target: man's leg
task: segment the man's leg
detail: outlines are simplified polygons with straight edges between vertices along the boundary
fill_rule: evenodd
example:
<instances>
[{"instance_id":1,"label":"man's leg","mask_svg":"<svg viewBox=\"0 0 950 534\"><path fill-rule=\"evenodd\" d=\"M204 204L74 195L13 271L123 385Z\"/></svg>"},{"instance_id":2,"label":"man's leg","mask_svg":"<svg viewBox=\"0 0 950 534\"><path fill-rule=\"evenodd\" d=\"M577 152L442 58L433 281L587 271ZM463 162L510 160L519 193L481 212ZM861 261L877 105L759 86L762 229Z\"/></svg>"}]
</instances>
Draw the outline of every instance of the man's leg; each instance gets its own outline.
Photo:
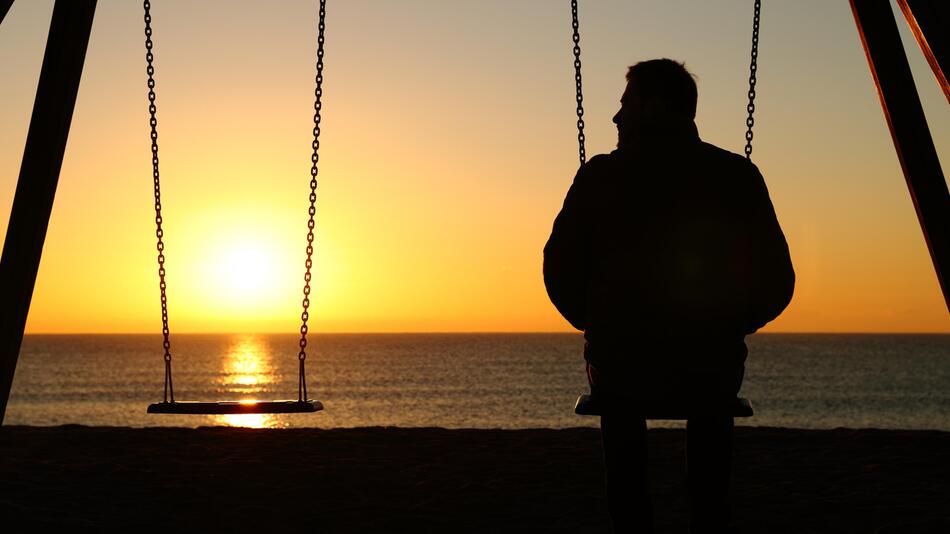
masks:
<instances>
[{"instance_id":1,"label":"man's leg","mask_svg":"<svg viewBox=\"0 0 950 534\"><path fill-rule=\"evenodd\" d=\"M694 534L723 532L729 524L729 491L731 470L734 420L731 416L692 418L687 423L687 459L688 485L690 501L690 533Z\"/></svg>"},{"instance_id":2,"label":"man's leg","mask_svg":"<svg viewBox=\"0 0 950 534\"><path fill-rule=\"evenodd\" d=\"M601 425L604 455L608 508L615 533L653 533L652 507L650 501L647 462L647 435L646 422L643 418L635 417L620 413L601 416Z\"/></svg>"}]
</instances>

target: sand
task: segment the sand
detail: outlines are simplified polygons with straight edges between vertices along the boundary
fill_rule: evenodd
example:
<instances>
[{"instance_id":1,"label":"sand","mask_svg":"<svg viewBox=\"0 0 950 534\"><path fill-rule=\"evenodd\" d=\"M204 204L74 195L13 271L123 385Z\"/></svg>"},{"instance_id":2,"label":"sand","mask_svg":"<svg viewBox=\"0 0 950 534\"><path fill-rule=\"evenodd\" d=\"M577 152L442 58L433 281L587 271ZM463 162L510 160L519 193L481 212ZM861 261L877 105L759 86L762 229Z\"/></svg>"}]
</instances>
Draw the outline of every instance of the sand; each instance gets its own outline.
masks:
<instances>
[{"instance_id":1,"label":"sand","mask_svg":"<svg viewBox=\"0 0 950 534\"><path fill-rule=\"evenodd\" d=\"M30 427L0 427L0 531L133 531L458 532L609 532L602 483L599 434L595 429L535 430L449 430L433 428L388 428L257 430L228 428L176 429L172 428ZM743 427L737 428L733 517L738 533L889 533L950 532L950 433L932 431L812 430ZM653 492L658 532L686 532L682 430L651 430Z\"/></svg>"}]
</instances>

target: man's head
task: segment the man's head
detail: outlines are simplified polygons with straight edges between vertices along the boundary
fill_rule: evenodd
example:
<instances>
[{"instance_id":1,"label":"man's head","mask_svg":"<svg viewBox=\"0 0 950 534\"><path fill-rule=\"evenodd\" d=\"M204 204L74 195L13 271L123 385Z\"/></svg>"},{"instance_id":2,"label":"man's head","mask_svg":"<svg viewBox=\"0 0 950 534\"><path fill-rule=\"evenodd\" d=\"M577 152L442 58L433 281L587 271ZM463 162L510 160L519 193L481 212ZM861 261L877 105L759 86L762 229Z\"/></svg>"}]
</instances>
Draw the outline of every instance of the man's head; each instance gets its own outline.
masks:
<instances>
[{"instance_id":1,"label":"man's head","mask_svg":"<svg viewBox=\"0 0 950 534\"><path fill-rule=\"evenodd\" d=\"M630 67L627 74L627 85L621 100L621 108L613 118L618 130L618 148L640 136L643 131L660 127L676 127L683 124L691 123L696 116L697 88L692 74L686 69L684 64L670 59L656 59L638 63Z\"/></svg>"}]
</instances>

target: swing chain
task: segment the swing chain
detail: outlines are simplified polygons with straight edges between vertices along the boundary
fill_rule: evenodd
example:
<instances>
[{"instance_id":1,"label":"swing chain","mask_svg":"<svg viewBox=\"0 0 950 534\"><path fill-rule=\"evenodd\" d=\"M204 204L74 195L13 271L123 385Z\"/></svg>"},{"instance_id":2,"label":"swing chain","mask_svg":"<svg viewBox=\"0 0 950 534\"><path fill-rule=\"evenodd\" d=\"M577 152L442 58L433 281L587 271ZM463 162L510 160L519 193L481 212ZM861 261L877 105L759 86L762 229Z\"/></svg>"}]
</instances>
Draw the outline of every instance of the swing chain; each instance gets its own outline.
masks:
<instances>
[{"instance_id":1,"label":"swing chain","mask_svg":"<svg viewBox=\"0 0 950 534\"><path fill-rule=\"evenodd\" d=\"M585 135L584 130L585 124L583 118L584 114L582 84L581 63L581 56L578 11L578 0L571 0L573 36L573 45L577 108L576 106L579 152L579 159L582 166L586 161Z\"/></svg>"},{"instance_id":2,"label":"swing chain","mask_svg":"<svg viewBox=\"0 0 950 534\"><path fill-rule=\"evenodd\" d=\"M154 189L156 234L157 242L157 256L162 316L162 325L165 371L164 402L174 402L174 396L171 369L171 360L165 274L164 237L160 184L157 124L156 111L157 113L153 59L154 61L150 8L150 0L144 0L145 41L148 81L147 79L150 121L150 132Z\"/></svg>"},{"instance_id":3,"label":"swing chain","mask_svg":"<svg viewBox=\"0 0 950 534\"><path fill-rule=\"evenodd\" d=\"M311 274L314 237L318 167L321 125L323 69L324 65L325 19L325 12L326 0L320 0L319 8L318 41L316 68L314 114L313 121L312 164L310 172L311 177L310 184L308 229L302 306L300 335L298 358L299 362L298 401L307 400L307 392L305 372L309 312L312 274Z\"/></svg>"},{"instance_id":4,"label":"swing chain","mask_svg":"<svg viewBox=\"0 0 950 534\"><path fill-rule=\"evenodd\" d=\"M751 160L753 133L755 102L756 90L755 92L756 81L759 35L761 0L755 0L754 5L754 13L752 39L748 99L748 103L747 108L748 116L746 121L747 129L745 136L746 141L745 150L745 154L746 158Z\"/></svg>"}]
</instances>

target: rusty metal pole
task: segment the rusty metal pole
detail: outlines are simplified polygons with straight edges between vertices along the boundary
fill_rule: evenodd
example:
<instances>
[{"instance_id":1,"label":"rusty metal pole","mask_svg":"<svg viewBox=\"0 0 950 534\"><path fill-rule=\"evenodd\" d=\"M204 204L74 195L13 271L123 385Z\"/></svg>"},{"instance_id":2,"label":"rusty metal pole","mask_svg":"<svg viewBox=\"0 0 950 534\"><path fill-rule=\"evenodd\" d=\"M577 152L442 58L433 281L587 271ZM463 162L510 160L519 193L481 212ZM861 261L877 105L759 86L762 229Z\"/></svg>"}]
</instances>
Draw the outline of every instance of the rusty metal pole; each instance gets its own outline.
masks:
<instances>
[{"instance_id":1,"label":"rusty metal pole","mask_svg":"<svg viewBox=\"0 0 950 534\"><path fill-rule=\"evenodd\" d=\"M946 75L950 69L950 3L945 0L896 0L902 11L925 57L930 65L946 97L950 103L950 84Z\"/></svg>"},{"instance_id":2,"label":"rusty metal pole","mask_svg":"<svg viewBox=\"0 0 950 534\"><path fill-rule=\"evenodd\" d=\"M857 27L903 172L927 243L948 310L950 310L950 195L905 54L889 0L850 0Z\"/></svg>"},{"instance_id":3,"label":"rusty metal pole","mask_svg":"<svg viewBox=\"0 0 950 534\"><path fill-rule=\"evenodd\" d=\"M13 379L64 154L97 1L93 0L57 0L53 12L47 44L36 93L35 101L0 264L0 424L2 424Z\"/></svg>"}]
</instances>

